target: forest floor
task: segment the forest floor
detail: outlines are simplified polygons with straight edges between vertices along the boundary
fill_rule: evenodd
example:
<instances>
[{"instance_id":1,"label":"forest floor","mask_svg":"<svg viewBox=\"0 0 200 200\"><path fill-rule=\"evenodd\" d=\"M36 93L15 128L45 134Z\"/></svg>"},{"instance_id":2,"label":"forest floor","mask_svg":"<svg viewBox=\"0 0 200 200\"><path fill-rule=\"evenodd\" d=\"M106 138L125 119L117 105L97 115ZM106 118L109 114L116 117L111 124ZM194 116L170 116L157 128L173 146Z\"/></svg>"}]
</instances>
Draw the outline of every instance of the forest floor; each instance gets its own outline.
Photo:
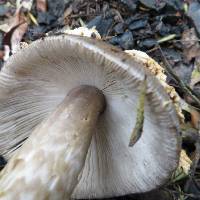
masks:
<instances>
[{"instance_id":1,"label":"forest floor","mask_svg":"<svg viewBox=\"0 0 200 200\"><path fill-rule=\"evenodd\" d=\"M113 0L55 0L0 0L0 67L2 67L11 54L17 51L21 42L30 43L35 40L45 36L48 32L55 33L59 30L64 29L72 29L82 26L86 26L89 28L96 27L103 40L116 46L124 50L131 49L137 49L145 52L165 68L168 84L173 86L181 98L182 109L185 117L185 123L182 127L183 148L192 161L192 164L189 172L183 176L179 174L172 178L171 182L156 191L142 195L131 195L124 197L114 199L152 199L167 200L172 199L183 200L200 199L200 141L199 137L200 117L200 47L199 43L200 31L200 1L190 0ZM0 159L0 166L4 166L5 162L3 158Z\"/></svg>"}]
</instances>

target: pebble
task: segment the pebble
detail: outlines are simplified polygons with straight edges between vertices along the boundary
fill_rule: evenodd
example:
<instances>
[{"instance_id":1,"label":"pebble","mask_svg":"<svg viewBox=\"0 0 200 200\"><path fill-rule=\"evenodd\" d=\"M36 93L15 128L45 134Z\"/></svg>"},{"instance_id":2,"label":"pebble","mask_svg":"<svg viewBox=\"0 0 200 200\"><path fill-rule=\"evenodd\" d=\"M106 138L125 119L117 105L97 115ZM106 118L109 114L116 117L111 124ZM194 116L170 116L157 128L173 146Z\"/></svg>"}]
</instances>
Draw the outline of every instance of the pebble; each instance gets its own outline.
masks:
<instances>
[{"instance_id":1,"label":"pebble","mask_svg":"<svg viewBox=\"0 0 200 200\"><path fill-rule=\"evenodd\" d=\"M130 30L134 30L141 29L146 27L148 23L147 19L139 19L141 20L137 20L131 23L130 24L128 27Z\"/></svg>"},{"instance_id":2,"label":"pebble","mask_svg":"<svg viewBox=\"0 0 200 200\"><path fill-rule=\"evenodd\" d=\"M125 29L125 27L126 27L124 23L118 23L118 24L114 26L114 29L115 33L120 34L124 33Z\"/></svg>"},{"instance_id":3,"label":"pebble","mask_svg":"<svg viewBox=\"0 0 200 200\"><path fill-rule=\"evenodd\" d=\"M156 40L152 38L148 38L146 39L145 39L138 44L139 47L143 49L145 48L146 49L150 49L156 45L157 44L157 40Z\"/></svg>"},{"instance_id":4,"label":"pebble","mask_svg":"<svg viewBox=\"0 0 200 200\"><path fill-rule=\"evenodd\" d=\"M132 49L134 45L134 41L133 36L131 31L128 31L126 32L122 35L120 40L119 43L120 47L125 50L130 49Z\"/></svg>"},{"instance_id":5,"label":"pebble","mask_svg":"<svg viewBox=\"0 0 200 200\"><path fill-rule=\"evenodd\" d=\"M89 28L96 27L97 30L101 36L106 36L114 21L113 18L103 18L103 16L98 16L96 17L87 24L88 29Z\"/></svg>"}]
</instances>

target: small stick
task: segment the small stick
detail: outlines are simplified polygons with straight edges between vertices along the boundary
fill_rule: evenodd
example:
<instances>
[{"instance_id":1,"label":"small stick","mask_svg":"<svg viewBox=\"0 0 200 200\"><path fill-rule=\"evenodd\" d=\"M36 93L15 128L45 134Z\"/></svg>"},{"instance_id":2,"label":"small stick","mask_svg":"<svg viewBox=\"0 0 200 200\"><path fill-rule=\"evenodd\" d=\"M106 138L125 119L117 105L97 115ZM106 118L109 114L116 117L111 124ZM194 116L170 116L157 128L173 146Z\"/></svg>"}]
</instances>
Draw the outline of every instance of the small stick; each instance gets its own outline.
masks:
<instances>
[{"instance_id":1,"label":"small stick","mask_svg":"<svg viewBox=\"0 0 200 200\"><path fill-rule=\"evenodd\" d=\"M139 101L137 109L137 112L136 123L131 135L129 143L129 147L131 147L138 141L141 136L143 131L144 117L144 108L146 93L147 85L146 81L146 77L145 75L144 81L142 85L142 86L139 97Z\"/></svg>"}]
</instances>

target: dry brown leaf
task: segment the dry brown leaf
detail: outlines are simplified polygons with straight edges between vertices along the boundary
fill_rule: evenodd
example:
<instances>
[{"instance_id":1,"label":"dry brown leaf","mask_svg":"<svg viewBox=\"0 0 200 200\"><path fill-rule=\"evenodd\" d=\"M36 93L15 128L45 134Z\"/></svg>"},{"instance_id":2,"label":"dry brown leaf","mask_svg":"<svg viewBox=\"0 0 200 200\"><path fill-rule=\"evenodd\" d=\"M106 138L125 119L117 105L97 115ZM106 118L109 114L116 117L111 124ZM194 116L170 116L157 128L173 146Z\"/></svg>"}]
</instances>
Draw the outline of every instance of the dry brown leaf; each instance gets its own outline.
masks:
<instances>
[{"instance_id":1,"label":"dry brown leaf","mask_svg":"<svg viewBox=\"0 0 200 200\"><path fill-rule=\"evenodd\" d=\"M197 36L194 28L190 28L192 29L188 29L184 31L182 35L182 39L181 41L183 45L184 49L184 54L188 61L191 61L193 58L200 57L200 46L198 41L198 37Z\"/></svg>"},{"instance_id":2,"label":"dry brown leaf","mask_svg":"<svg viewBox=\"0 0 200 200\"><path fill-rule=\"evenodd\" d=\"M47 1L45 0L36 0L36 5L37 11L39 11L46 12L47 10Z\"/></svg>"},{"instance_id":3,"label":"dry brown leaf","mask_svg":"<svg viewBox=\"0 0 200 200\"><path fill-rule=\"evenodd\" d=\"M4 51L0 50L0 60L3 60L4 56Z\"/></svg>"},{"instance_id":4,"label":"dry brown leaf","mask_svg":"<svg viewBox=\"0 0 200 200\"><path fill-rule=\"evenodd\" d=\"M191 124L192 124L194 128L198 129L199 127L200 117L200 113L196 110L192 108L190 109L191 119Z\"/></svg>"},{"instance_id":5,"label":"dry brown leaf","mask_svg":"<svg viewBox=\"0 0 200 200\"><path fill-rule=\"evenodd\" d=\"M20 8L16 10L15 14L11 20L10 26L10 30L5 34L4 41L4 45L8 45L10 48L12 53L16 52L16 51L18 48L20 41L22 40L23 36L26 32L28 27L28 23L24 14L21 10Z\"/></svg>"}]
</instances>

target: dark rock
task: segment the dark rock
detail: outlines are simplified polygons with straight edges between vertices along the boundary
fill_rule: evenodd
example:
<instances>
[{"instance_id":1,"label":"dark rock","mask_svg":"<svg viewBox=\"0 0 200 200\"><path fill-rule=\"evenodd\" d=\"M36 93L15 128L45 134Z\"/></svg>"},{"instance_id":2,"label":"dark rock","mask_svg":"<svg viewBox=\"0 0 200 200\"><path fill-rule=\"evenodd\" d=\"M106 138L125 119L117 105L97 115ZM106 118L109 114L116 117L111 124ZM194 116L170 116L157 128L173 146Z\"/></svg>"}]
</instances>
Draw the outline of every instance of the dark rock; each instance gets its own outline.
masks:
<instances>
[{"instance_id":1,"label":"dark rock","mask_svg":"<svg viewBox=\"0 0 200 200\"><path fill-rule=\"evenodd\" d=\"M64 0L65 6L66 7L68 7L70 4L71 2L72 4L73 0Z\"/></svg>"},{"instance_id":2,"label":"dark rock","mask_svg":"<svg viewBox=\"0 0 200 200\"><path fill-rule=\"evenodd\" d=\"M132 22L140 20L145 20L146 18L146 21L149 17L149 14L147 13L142 13L142 16L141 13L137 13L137 14L131 16L125 19L124 22L125 24L130 25Z\"/></svg>"},{"instance_id":3,"label":"dark rock","mask_svg":"<svg viewBox=\"0 0 200 200\"><path fill-rule=\"evenodd\" d=\"M45 25L50 25L55 21L56 21L57 18L49 13L50 12L38 12L37 18L37 22L40 24Z\"/></svg>"},{"instance_id":4,"label":"dark rock","mask_svg":"<svg viewBox=\"0 0 200 200\"><path fill-rule=\"evenodd\" d=\"M157 25L155 28L156 32L157 32L162 36L168 35L170 33L171 27L170 25L165 25L162 21L158 24Z\"/></svg>"},{"instance_id":5,"label":"dark rock","mask_svg":"<svg viewBox=\"0 0 200 200\"><path fill-rule=\"evenodd\" d=\"M98 16L96 17L90 21L87 25L88 28L91 28L95 26L95 27L99 26L99 25L101 22L103 17L102 16Z\"/></svg>"},{"instance_id":6,"label":"dark rock","mask_svg":"<svg viewBox=\"0 0 200 200\"><path fill-rule=\"evenodd\" d=\"M172 12L179 11L183 9L183 1L181 0L159 0L161 1L155 0L140 0L140 3L146 7L152 10L154 10L158 12L163 12L167 13Z\"/></svg>"},{"instance_id":7,"label":"dark rock","mask_svg":"<svg viewBox=\"0 0 200 200\"><path fill-rule=\"evenodd\" d=\"M180 36L181 36L183 31L182 27L180 26L172 26L170 32L172 34L176 34L177 36L175 37Z\"/></svg>"},{"instance_id":8,"label":"dark rock","mask_svg":"<svg viewBox=\"0 0 200 200\"><path fill-rule=\"evenodd\" d=\"M198 2L192 2L189 6L188 15L192 20L199 35L200 35L200 3Z\"/></svg>"},{"instance_id":9,"label":"dark rock","mask_svg":"<svg viewBox=\"0 0 200 200\"><path fill-rule=\"evenodd\" d=\"M116 37L112 37L109 41L110 43L114 45L118 45L121 39L121 36L114 36Z\"/></svg>"},{"instance_id":10,"label":"dark rock","mask_svg":"<svg viewBox=\"0 0 200 200\"><path fill-rule=\"evenodd\" d=\"M120 34L124 33L125 27L126 27L124 23L118 23L118 24L114 26L114 29L115 33Z\"/></svg>"},{"instance_id":11,"label":"dark rock","mask_svg":"<svg viewBox=\"0 0 200 200\"><path fill-rule=\"evenodd\" d=\"M110 43L117 46L120 46L121 48L126 50L127 49L132 49L134 45L134 41L133 36L131 31L128 31L123 34L118 36L116 36L114 37L109 40Z\"/></svg>"},{"instance_id":12,"label":"dark rock","mask_svg":"<svg viewBox=\"0 0 200 200\"><path fill-rule=\"evenodd\" d=\"M166 24L175 25L181 18L181 17L174 14L166 14L168 15L164 15L162 18L162 21Z\"/></svg>"},{"instance_id":13,"label":"dark rock","mask_svg":"<svg viewBox=\"0 0 200 200\"><path fill-rule=\"evenodd\" d=\"M183 9L183 5L184 1L182 0L169 0L171 1L166 0L165 2L166 2L165 8L163 8L167 11L171 11L169 10L174 11L179 11Z\"/></svg>"},{"instance_id":14,"label":"dark rock","mask_svg":"<svg viewBox=\"0 0 200 200\"><path fill-rule=\"evenodd\" d=\"M127 27L131 30L134 30L141 29L146 27L148 23L147 19L141 19L139 20L134 21Z\"/></svg>"},{"instance_id":15,"label":"dark rock","mask_svg":"<svg viewBox=\"0 0 200 200\"><path fill-rule=\"evenodd\" d=\"M97 27L96 28L99 32L101 36L106 36L113 23L113 18L108 18L110 19L103 19L100 25Z\"/></svg>"},{"instance_id":16,"label":"dark rock","mask_svg":"<svg viewBox=\"0 0 200 200\"><path fill-rule=\"evenodd\" d=\"M166 4L164 1L150 0L140 0L140 4L141 3L146 7L150 9L157 10L158 11L162 9Z\"/></svg>"},{"instance_id":17,"label":"dark rock","mask_svg":"<svg viewBox=\"0 0 200 200\"><path fill-rule=\"evenodd\" d=\"M127 17L129 18L125 19L125 24L129 25L129 24L135 20L136 20L135 17L136 16L130 16L132 17Z\"/></svg>"},{"instance_id":18,"label":"dark rock","mask_svg":"<svg viewBox=\"0 0 200 200\"><path fill-rule=\"evenodd\" d=\"M168 24L166 19L165 21L167 22L164 22L164 20L162 21L161 21L156 25L155 29L158 34L159 32L159 35L164 36L171 34L176 34L177 36L181 36L182 33L184 29L184 25L180 24L180 25L178 24L177 26L175 22L170 24L169 23Z\"/></svg>"},{"instance_id":19,"label":"dark rock","mask_svg":"<svg viewBox=\"0 0 200 200\"><path fill-rule=\"evenodd\" d=\"M152 31L150 26L149 25L148 23L147 26L145 28L134 31L131 33L136 32L137 32L139 36L139 38L143 38L142 39L146 38L150 38L154 37L155 34L154 31Z\"/></svg>"},{"instance_id":20,"label":"dark rock","mask_svg":"<svg viewBox=\"0 0 200 200\"><path fill-rule=\"evenodd\" d=\"M142 49L149 49L153 47L157 44L157 41L156 40L151 38L148 38L140 42L138 46Z\"/></svg>"},{"instance_id":21,"label":"dark rock","mask_svg":"<svg viewBox=\"0 0 200 200\"><path fill-rule=\"evenodd\" d=\"M46 26L31 26L33 27L28 27L28 29L26 33L25 38L27 38L29 40L33 41L40 38L41 37L45 36L45 34L48 30L48 27Z\"/></svg>"},{"instance_id":22,"label":"dark rock","mask_svg":"<svg viewBox=\"0 0 200 200\"><path fill-rule=\"evenodd\" d=\"M114 19L113 21L113 18L103 18L103 16L98 16L96 17L86 25L88 26L86 27L91 28L95 26L97 30L100 34L102 36L106 36L108 32L108 31L111 27L113 23Z\"/></svg>"},{"instance_id":23,"label":"dark rock","mask_svg":"<svg viewBox=\"0 0 200 200\"><path fill-rule=\"evenodd\" d=\"M124 33L121 37L119 41L119 44L121 48L126 50L128 49L132 49L134 45L134 41L132 33L129 31L128 31Z\"/></svg>"},{"instance_id":24,"label":"dark rock","mask_svg":"<svg viewBox=\"0 0 200 200\"><path fill-rule=\"evenodd\" d=\"M0 155L0 170L3 169L3 168L6 164L7 163L3 156Z\"/></svg>"},{"instance_id":25,"label":"dark rock","mask_svg":"<svg viewBox=\"0 0 200 200\"><path fill-rule=\"evenodd\" d=\"M126 5L127 9L132 12L135 12L137 7L136 2L137 4L137 0L118 0L125 5Z\"/></svg>"}]
</instances>

